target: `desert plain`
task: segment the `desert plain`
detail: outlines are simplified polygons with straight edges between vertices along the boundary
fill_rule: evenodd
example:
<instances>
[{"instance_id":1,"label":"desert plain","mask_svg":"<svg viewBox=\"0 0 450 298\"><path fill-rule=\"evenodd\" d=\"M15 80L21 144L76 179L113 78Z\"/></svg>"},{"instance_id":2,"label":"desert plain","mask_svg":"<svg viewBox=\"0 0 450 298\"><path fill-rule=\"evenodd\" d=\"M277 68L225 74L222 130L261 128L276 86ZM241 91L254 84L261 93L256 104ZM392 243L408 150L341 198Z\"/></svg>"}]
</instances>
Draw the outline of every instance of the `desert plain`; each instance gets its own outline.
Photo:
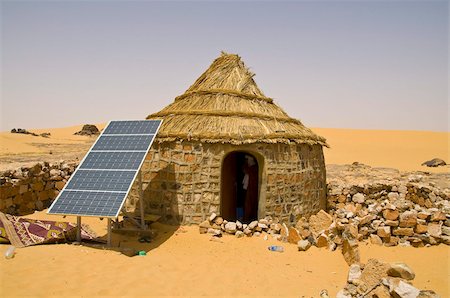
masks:
<instances>
[{"instance_id":1,"label":"desert plain","mask_svg":"<svg viewBox=\"0 0 450 298\"><path fill-rule=\"evenodd\" d=\"M158 233L151 243L140 243L137 236L113 234L113 249L70 244L40 245L18 249L13 260L2 257L9 245L0 245L0 295L4 297L29 296L263 296L319 297L319 292L325 288L332 298L346 283L348 267L339 249L332 251L325 248L313 247L305 252L299 252L296 245L280 242L270 237L252 237L236 238L228 234L213 242L211 236L199 234L197 226L172 226L154 222L152 226ZM327 166L357 162L376 168L394 168L403 172L449 174L450 166L431 168L420 165L425 161L437 157L449 162L450 132L404 131L389 131L315 128L315 132L325 137L330 145L324 152ZM81 126L49 129L28 129L35 133L50 132L50 138L0 132L0 171L11 169L41 161L56 162L62 160L81 160L96 138L73 135ZM442 297L450 297L450 247L443 244L435 246L418 248L401 246L389 247L373 245L366 241L359 244L362 263L372 258L387 262L405 262L417 273L412 285L418 288L433 290ZM84 216L83 221L102 237L106 234L106 220ZM46 214L45 210L24 217L76 222L75 217L68 216L64 218ZM146 256L127 257L119 252L117 248L125 246L146 251ZM266 248L270 245L281 245L285 248L283 253L271 252Z\"/></svg>"}]
</instances>

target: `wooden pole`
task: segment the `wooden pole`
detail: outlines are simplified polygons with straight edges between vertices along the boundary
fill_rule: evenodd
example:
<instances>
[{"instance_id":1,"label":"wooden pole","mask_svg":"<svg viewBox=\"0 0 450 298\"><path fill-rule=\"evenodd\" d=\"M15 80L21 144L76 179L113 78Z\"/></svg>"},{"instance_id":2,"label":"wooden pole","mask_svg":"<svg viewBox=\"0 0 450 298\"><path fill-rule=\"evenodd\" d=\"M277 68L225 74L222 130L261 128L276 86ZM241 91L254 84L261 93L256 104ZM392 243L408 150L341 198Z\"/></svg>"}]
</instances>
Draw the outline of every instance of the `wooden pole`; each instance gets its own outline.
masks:
<instances>
[{"instance_id":1,"label":"wooden pole","mask_svg":"<svg viewBox=\"0 0 450 298\"><path fill-rule=\"evenodd\" d=\"M145 223L144 212L143 192L142 185L142 175L140 170L139 169L138 176L139 194L140 208L141 226L142 229L146 229Z\"/></svg>"},{"instance_id":2,"label":"wooden pole","mask_svg":"<svg viewBox=\"0 0 450 298\"><path fill-rule=\"evenodd\" d=\"M77 242L81 243L81 216L77 216Z\"/></svg>"},{"instance_id":3,"label":"wooden pole","mask_svg":"<svg viewBox=\"0 0 450 298\"><path fill-rule=\"evenodd\" d=\"M107 223L107 246L110 247L111 247L111 218L108 218Z\"/></svg>"}]
</instances>

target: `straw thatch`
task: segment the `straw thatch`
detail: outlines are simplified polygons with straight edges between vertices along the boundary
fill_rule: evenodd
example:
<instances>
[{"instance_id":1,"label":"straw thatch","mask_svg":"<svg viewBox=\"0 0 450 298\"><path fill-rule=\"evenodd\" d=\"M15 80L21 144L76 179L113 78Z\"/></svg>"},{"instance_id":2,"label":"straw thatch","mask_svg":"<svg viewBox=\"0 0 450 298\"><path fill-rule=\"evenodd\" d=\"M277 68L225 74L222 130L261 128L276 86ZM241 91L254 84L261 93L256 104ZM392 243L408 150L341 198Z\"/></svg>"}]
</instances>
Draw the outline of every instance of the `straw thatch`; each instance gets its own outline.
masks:
<instances>
[{"instance_id":1,"label":"straw thatch","mask_svg":"<svg viewBox=\"0 0 450 298\"><path fill-rule=\"evenodd\" d=\"M327 145L325 139L315 134L298 120L291 118L260 90L253 79L253 75L245 66L238 55L222 53L183 95L177 97L174 102L159 112L148 116L147 119L154 119L163 118L164 121L159 131L157 140L161 142L172 141L180 139L212 143L229 143L237 145L260 142L267 143L301 143Z\"/></svg>"}]
</instances>

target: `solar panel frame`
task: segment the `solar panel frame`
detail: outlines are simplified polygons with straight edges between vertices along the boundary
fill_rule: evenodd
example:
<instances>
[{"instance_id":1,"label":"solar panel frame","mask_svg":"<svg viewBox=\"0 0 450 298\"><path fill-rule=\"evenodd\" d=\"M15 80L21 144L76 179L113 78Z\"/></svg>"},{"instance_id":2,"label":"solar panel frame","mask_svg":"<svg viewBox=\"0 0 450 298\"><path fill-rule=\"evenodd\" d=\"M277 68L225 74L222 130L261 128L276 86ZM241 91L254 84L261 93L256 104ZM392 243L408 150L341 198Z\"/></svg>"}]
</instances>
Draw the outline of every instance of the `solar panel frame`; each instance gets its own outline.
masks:
<instances>
[{"instance_id":1,"label":"solar panel frame","mask_svg":"<svg viewBox=\"0 0 450 298\"><path fill-rule=\"evenodd\" d=\"M47 214L53 214L75 216L102 217L110 218L114 219L117 218L130 192L134 182L136 179L145 160L145 158L154 141L161 126L163 121L161 118L157 120L117 120L109 121L105 128L98 137L73 173L47 211ZM66 191L75 191L72 189L67 189L71 181L76 175L79 170L87 170L110 171L135 171L132 181L129 186L121 203L115 214L111 216L112 215L85 214L83 213L56 213L52 212L53 207L55 206L62 194ZM147 135L152 136L152 140L148 145L145 151L146 152L143 157L136 170L112 169L104 170L106 169L83 169L80 167L92 151L95 146L102 136L107 136L110 135L125 135L129 136L134 135ZM106 134L107 128L114 122L132 122L134 121L147 121L158 122L156 129L153 133L143 134ZM129 152L141 152L141 150L137 151L126 151ZM95 151L98 152L106 152L102 150L103 151ZM76 191L82 191L81 189ZM113 151L116 152L121 152L119 151Z\"/></svg>"}]
</instances>

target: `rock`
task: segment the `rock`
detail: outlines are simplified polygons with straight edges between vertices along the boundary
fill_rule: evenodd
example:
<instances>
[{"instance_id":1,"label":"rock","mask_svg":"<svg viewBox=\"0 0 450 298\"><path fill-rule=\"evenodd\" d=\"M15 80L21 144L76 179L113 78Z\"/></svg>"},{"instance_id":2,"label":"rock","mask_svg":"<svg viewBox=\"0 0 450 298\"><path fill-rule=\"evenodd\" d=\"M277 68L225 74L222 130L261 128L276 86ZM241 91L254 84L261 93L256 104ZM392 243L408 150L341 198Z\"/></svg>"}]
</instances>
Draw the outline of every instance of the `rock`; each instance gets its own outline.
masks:
<instances>
[{"instance_id":1,"label":"rock","mask_svg":"<svg viewBox=\"0 0 450 298\"><path fill-rule=\"evenodd\" d=\"M269 227L265 224L263 223L258 223L257 228L259 228L260 231L265 230L269 229L267 228Z\"/></svg>"},{"instance_id":2,"label":"rock","mask_svg":"<svg viewBox=\"0 0 450 298\"><path fill-rule=\"evenodd\" d=\"M355 281L360 279L361 275L361 268L359 264L352 264L351 266L350 264L348 275L347 281L350 283L352 283Z\"/></svg>"},{"instance_id":3,"label":"rock","mask_svg":"<svg viewBox=\"0 0 450 298\"><path fill-rule=\"evenodd\" d=\"M347 264L350 265L357 263L360 263L360 256L359 251L358 242L355 240L344 239L342 249L342 253Z\"/></svg>"},{"instance_id":4,"label":"rock","mask_svg":"<svg viewBox=\"0 0 450 298\"><path fill-rule=\"evenodd\" d=\"M311 247L311 243L307 240L300 240L300 242L299 240L297 244L298 246L298 250L301 251L306 251Z\"/></svg>"},{"instance_id":5,"label":"rock","mask_svg":"<svg viewBox=\"0 0 450 298\"><path fill-rule=\"evenodd\" d=\"M236 226L238 230L242 230L243 226L243 224L239 221L237 219L236 224Z\"/></svg>"},{"instance_id":6,"label":"rock","mask_svg":"<svg viewBox=\"0 0 450 298\"><path fill-rule=\"evenodd\" d=\"M446 164L447 163L443 160L438 158L434 158L434 159L427 161L424 162L420 165L424 166L431 167L445 166Z\"/></svg>"},{"instance_id":7,"label":"rock","mask_svg":"<svg viewBox=\"0 0 450 298\"><path fill-rule=\"evenodd\" d=\"M389 193L388 194L388 198L389 200L394 201L398 199L399 199L399 194L396 192L391 192Z\"/></svg>"},{"instance_id":8,"label":"rock","mask_svg":"<svg viewBox=\"0 0 450 298\"><path fill-rule=\"evenodd\" d=\"M438 212L433 212L431 215L430 221L434 222L439 221L444 221L446 220L446 216L445 213L444 213L440 211L436 211Z\"/></svg>"},{"instance_id":9,"label":"rock","mask_svg":"<svg viewBox=\"0 0 450 298\"><path fill-rule=\"evenodd\" d=\"M252 232L252 230L247 227L247 228L244 229L243 232L245 235L250 236L251 236Z\"/></svg>"},{"instance_id":10,"label":"rock","mask_svg":"<svg viewBox=\"0 0 450 298\"><path fill-rule=\"evenodd\" d=\"M400 236L412 236L414 233L413 228L397 228L392 231L393 235Z\"/></svg>"},{"instance_id":11,"label":"rock","mask_svg":"<svg viewBox=\"0 0 450 298\"><path fill-rule=\"evenodd\" d=\"M342 289L336 294L336 298L352 298L352 296L343 289Z\"/></svg>"},{"instance_id":12,"label":"rock","mask_svg":"<svg viewBox=\"0 0 450 298\"><path fill-rule=\"evenodd\" d=\"M199 233L202 234L206 234L208 230L208 228L200 227L199 228Z\"/></svg>"},{"instance_id":13,"label":"rock","mask_svg":"<svg viewBox=\"0 0 450 298\"><path fill-rule=\"evenodd\" d=\"M267 226L269 225L269 221L265 218L261 219L259 221L260 224Z\"/></svg>"},{"instance_id":14,"label":"rock","mask_svg":"<svg viewBox=\"0 0 450 298\"><path fill-rule=\"evenodd\" d=\"M83 126L82 130L75 133L73 134L78 135L85 135L89 136L98 134L100 133L98 129L95 125L93 125L87 124Z\"/></svg>"},{"instance_id":15,"label":"rock","mask_svg":"<svg viewBox=\"0 0 450 298\"><path fill-rule=\"evenodd\" d=\"M391 296L389 292L388 288L387 288L383 285L379 285L370 293L371 295L371 297L382 298L391 298Z\"/></svg>"},{"instance_id":16,"label":"rock","mask_svg":"<svg viewBox=\"0 0 450 298\"><path fill-rule=\"evenodd\" d=\"M369 259L363 270L361 274L360 281L365 284L368 289L372 288L379 283L382 278L387 277L387 271L390 267L390 265L386 263L380 261L376 259Z\"/></svg>"},{"instance_id":17,"label":"rock","mask_svg":"<svg viewBox=\"0 0 450 298\"><path fill-rule=\"evenodd\" d=\"M214 220L217 216L217 214L216 213L212 213L209 218L209 221L211 222L215 221Z\"/></svg>"},{"instance_id":18,"label":"rock","mask_svg":"<svg viewBox=\"0 0 450 298\"><path fill-rule=\"evenodd\" d=\"M414 227L417 223L417 214L411 211L404 211L400 216L400 222L399 226L403 228L406 227Z\"/></svg>"},{"instance_id":19,"label":"rock","mask_svg":"<svg viewBox=\"0 0 450 298\"><path fill-rule=\"evenodd\" d=\"M258 225L258 221L252 221L248 226L249 229L251 230L255 229Z\"/></svg>"},{"instance_id":20,"label":"rock","mask_svg":"<svg viewBox=\"0 0 450 298\"><path fill-rule=\"evenodd\" d=\"M414 229L415 233L419 234L423 234L428 232L428 227L429 226L425 225L418 224Z\"/></svg>"},{"instance_id":21,"label":"rock","mask_svg":"<svg viewBox=\"0 0 450 298\"><path fill-rule=\"evenodd\" d=\"M245 235L243 231L236 231L235 236L238 238L244 237Z\"/></svg>"},{"instance_id":22,"label":"rock","mask_svg":"<svg viewBox=\"0 0 450 298\"><path fill-rule=\"evenodd\" d=\"M309 220L310 230L313 234L318 235L321 231L326 230L328 229L331 224L332 224L333 220L332 216L323 210L320 210L316 215L312 215Z\"/></svg>"},{"instance_id":23,"label":"rock","mask_svg":"<svg viewBox=\"0 0 450 298\"><path fill-rule=\"evenodd\" d=\"M448 236L450 236L450 227L445 226L441 226L442 234Z\"/></svg>"},{"instance_id":24,"label":"rock","mask_svg":"<svg viewBox=\"0 0 450 298\"><path fill-rule=\"evenodd\" d=\"M442 235L442 231L441 224L437 223L430 223L428 226L428 227L427 231L430 236L436 237L440 237Z\"/></svg>"},{"instance_id":25,"label":"rock","mask_svg":"<svg viewBox=\"0 0 450 298\"><path fill-rule=\"evenodd\" d=\"M383 216L385 219L394 221L395 220L399 217L399 211L397 210L385 209L383 212Z\"/></svg>"},{"instance_id":26,"label":"rock","mask_svg":"<svg viewBox=\"0 0 450 298\"><path fill-rule=\"evenodd\" d=\"M217 236L222 235L222 231L220 229L208 228L207 231L208 234L212 234Z\"/></svg>"},{"instance_id":27,"label":"rock","mask_svg":"<svg viewBox=\"0 0 450 298\"><path fill-rule=\"evenodd\" d=\"M203 221L203 222L199 224L199 227L209 229L207 228L212 228L212 226L208 220L207 220Z\"/></svg>"},{"instance_id":28,"label":"rock","mask_svg":"<svg viewBox=\"0 0 450 298\"><path fill-rule=\"evenodd\" d=\"M220 226L223 222L223 218L219 216L217 216L214 220L214 222L215 224Z\"/></svg>"},{"instance_id":29,"label":"rock","mask_svg":"<svg viewBox=\"0 0 450 298\"><path fill-rule=\"evenodd\" d=\"M379 227L377 230L377 235L383 238L388 237L390 237L391 233L390 227L388 226L382 226L384 227Z\"/></svg>"},{"instance_id":30,"label":"rock","mask_svg":"<svg viewBox=\"0 0 450 298\"><path fill-rule=\"evenodd\" d=\"M391 295L395 297L402 298L416 298L420 294L420 290L419 290L413 286L407 283L402 280L401 280L397 283L399 284L394 285L392 290L391 291Z\"/></svg>"},{"instance_id":31,"label":"rock","mask_svg":"<svg viewBox=\"0 0 450 298\"><path fill-rule=\"evenodd\" d=\"M230 234L235 234L235 233L237 230L237 226L235 222L227 222L229 223L225 224L224 229L225 227L225 232L229 233Z\"/></svg>"},{"instance_id":32,"label":"rock","mask_svg":"<svg viewBox=\"0 0 450 298\"><path fill-rule=\"evenodd\" d=\"M319 248L324 247L328 247L328 236L326 234L322 233L323 234L320 234L316 241L316 246Z\"/></svg>"},{"instance_id":33,"label":"rock","mask_svg":"<svg viewBox=\"0 0 450 298\"><path fill-rule=\"evenodd\" d=\"M415 278L415 274L413 270L407 265L403 263L392 263L387 271L388 276L397 277L408 280L412 280Z\"/></svg>"},{"instance_id":34,"label":"rock","mask_svg":"<svg viewBox=\"0 0 450 298\"><path fill-rule=\"evenodd\" d=\"M370 242L373 244L378 245L382 245L382 241L380 237L379 236L375 234L372 234L368 237L370 237Z\"/></svg>"},{"instance_id":35,"label":"rock","mask_svg":"<svg viewBox=\"0 0 450 298\"><path fill-rule=\"evenodd\" d=\"M395 220L396 221L392 220L386 220L385 223L385 225L393 227L395 227L399 226L399 221Z\"/></svg>"},{"instance_id":36,"label":"rock","mask_svg":"<svg viewBox=\"0 0 450 298\"><path fill-rule=\"evenodd\" d=\"M360 193L355 193L357 194L353 195L352 200L353 202L362 204L363 202L364 204L365 198L364 194Z\"/></svg>"},{"instance_id":37,"label":"rock","mask_svg":"<svg viewBox=\"0 0 450 298\"><path fill-rule=\"evenodd\" d=\"M417 297L418 298L440 298L440 296L433 291L431 290L422 290Z\"/></svg>"},{"instance_id":38,"label":"rock","mask_svg":"<svg viewBox=\"0 0 450 298\"><path fill-rule=\"evenodd\" d=\"M302 239L299 233L296 228L292 227L290 227L288 231L288 235L287 240L289 243L296 244Z\"/></svg>"}]
</instances>

